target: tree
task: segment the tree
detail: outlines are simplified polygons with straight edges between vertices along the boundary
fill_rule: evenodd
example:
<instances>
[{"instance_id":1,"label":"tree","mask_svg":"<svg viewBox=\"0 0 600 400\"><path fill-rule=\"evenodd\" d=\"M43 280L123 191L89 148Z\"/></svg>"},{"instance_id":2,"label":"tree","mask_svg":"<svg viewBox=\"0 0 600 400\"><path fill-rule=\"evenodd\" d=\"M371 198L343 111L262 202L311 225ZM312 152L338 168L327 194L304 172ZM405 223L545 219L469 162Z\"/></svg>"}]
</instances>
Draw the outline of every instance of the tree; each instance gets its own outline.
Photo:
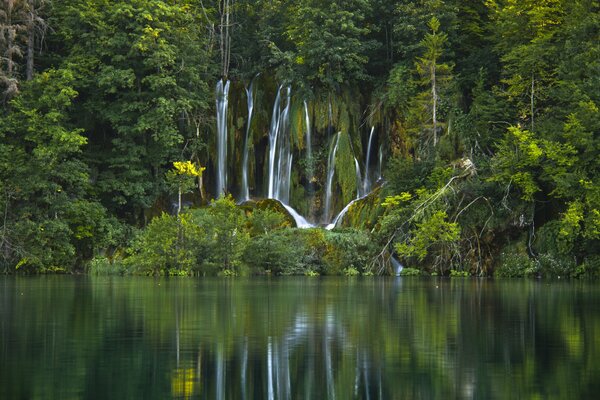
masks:
<instances>
[{"instance_id":1,"label":"tree","mask_svg":"<svg viewBox=\"0 0 600 400\"><path fill-rule=\"evenodd\" d=\"M447 35L443 33L439 33L440 21L433 16L428 25L432 32L426 34L420 44L424 52L423 56L417 58L416 66L418 74L421 76L421 83L430 87L430 92L429 96L423 95L423 97L429 99L431 113L433 134L433 145L436 146L438 141L438 112L440 87L449 81L452 68L451 64L441 63L439 61L443 54L445 45L447 41Z\"/></svg>"},{"instance_id":2,"label":"tree","mask_svg":"<svg viewBox=\"0 0 600 400\"><path fill-rule=\"evenodd\" d=\"M369 7L369 1L359 0L323 2L316 0L309 0L298 4L290 8L289 21L285 31L286 38L295 46L291 54L286 55L287 59L293 63L292 68L296 74L293 80L298 81L307 81L310 85L334 89L350 82L358 82L366 79L365 66L368 60L365 54L368 47L373 44L366 41L365 36L370 30L362 24Z\"/></svg>"},{"instance_id":3,"label":"tree","mask_svg":"<svg viewBox=\"0 0 600 400\"><path fill-rule=\"evenodd\" d=\"M195 179L202 177L202 172L206 169L203 167L199 167L188 160L184 162L174 162L173 164L174 168L167 173L167 181L178 194L178 202L177 215L181 214L182 204L182 194L193 192L195 185Z\"/></svg>"},{"instance_id":4,"label":"tree","mask_svg":"<svg viewBox=\"0 0 600 400\"><path fill-rule=\"evenodd\" d=\"M206 45L208 40L204 31L204 17L196 2L188 1L179 2L147 1L104 1L92 2L77 0L58 4L53 17L61 21L53 24L58 29L54 40L60 39L66 49L63 62L71 68L77 78L77 89L81 94L75 122L84 128L89 144L86 148L99 196L111 212L132 223L143 224L145 220L143 211L154 204L161 195L164 187L165 172L173 161L181 158L183 148L193 154L201 150L203 138L200 133L212 120L200 117L208 109L211 92L206 82L213 80L214 74ZM198 155L185 153L184 158L196 159Z\"/></svg>"},{"instance_id":5,"label":"tree","mask_svg":"<svg viewBox=\"0 0 600 400\"><path fill-rule=\"evenodd\" d=\"M115 232L113 224L106 215L106 210L90 196L89 169L82 159L82 148L87 142L81 130L68 124L68 113L77 94L72 85L74 81L73 74L67 70L51 70L38 75L34 80L23 84L23 92L10 102L10 114L0 122L0 136L3 142L0 147L2 192L2 209L4 213L2 247L5 265L38 268L56 268L67 271L73 268L78 257L91 256L97 249L111 244L111 237ZM88 241L93 236L93 242Z\"/></svg>"}]
</instances>

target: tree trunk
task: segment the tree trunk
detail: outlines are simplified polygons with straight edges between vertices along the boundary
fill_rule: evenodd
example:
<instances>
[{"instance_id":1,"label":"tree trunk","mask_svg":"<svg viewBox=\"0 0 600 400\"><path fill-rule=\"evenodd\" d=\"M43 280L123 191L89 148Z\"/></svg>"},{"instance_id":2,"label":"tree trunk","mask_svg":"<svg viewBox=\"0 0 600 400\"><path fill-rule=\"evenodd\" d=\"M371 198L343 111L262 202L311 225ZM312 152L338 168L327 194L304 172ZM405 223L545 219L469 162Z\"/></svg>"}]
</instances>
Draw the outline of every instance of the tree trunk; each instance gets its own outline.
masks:
<instances>
[{"instance_id":1,"label":"tree trunk","mask_svg":"<svg viewBox=\"0 0 600 400\"><path fill-rule=\"evenodd\" d=\"M27 54L26 59L26 80L28 81L32 80L33 76L34 67L35 25L35 0L29 0L28 2L29 6L28 15L27 27L28 33Z\"/></svg>"},{"instance_id":2,"label":"tree trunk","mask_svg":"<svg viewBox=\"0 0 600 400\"><path fill-rule=\"evenodd\" d=\"M436 62L434 58L431 68L432 76L432 96L433 108L432 112L433 126L433 136L434 146L438 145L437 144L437 99L436 76Z\"/></svg>"},{"instance_id":3,"label":"tree trunk","mask_svg":"<svg viewBox=\"0 0 600 400\"><path fill-rule=\"evenodd\" d=\"M182 208L182 195L181 186L179 186L178 195L178 204L177 215L179 216L180 213Z\"/></svg>"}]
</instances>

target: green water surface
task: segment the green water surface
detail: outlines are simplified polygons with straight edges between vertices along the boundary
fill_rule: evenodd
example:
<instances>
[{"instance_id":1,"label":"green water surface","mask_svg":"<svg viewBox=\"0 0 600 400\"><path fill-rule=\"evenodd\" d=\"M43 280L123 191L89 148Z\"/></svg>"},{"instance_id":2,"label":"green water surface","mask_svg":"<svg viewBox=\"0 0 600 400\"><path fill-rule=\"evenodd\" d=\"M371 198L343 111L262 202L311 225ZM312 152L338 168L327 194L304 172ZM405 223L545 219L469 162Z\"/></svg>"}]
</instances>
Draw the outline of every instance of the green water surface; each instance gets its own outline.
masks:
<instances>
[{"instance_id":1,"label":"green water surface","mask_svg":"<svg viewBox=\"0 0 600 400\"><path fill-rule=\"evenodd\" d=\"M580 399L595 398L600 392L600 284L584 282L502 281L466 279L368 278L174 279L70 277L0 277L0 399L187 399L463 399Z\"/></svg>"}]
</instances>

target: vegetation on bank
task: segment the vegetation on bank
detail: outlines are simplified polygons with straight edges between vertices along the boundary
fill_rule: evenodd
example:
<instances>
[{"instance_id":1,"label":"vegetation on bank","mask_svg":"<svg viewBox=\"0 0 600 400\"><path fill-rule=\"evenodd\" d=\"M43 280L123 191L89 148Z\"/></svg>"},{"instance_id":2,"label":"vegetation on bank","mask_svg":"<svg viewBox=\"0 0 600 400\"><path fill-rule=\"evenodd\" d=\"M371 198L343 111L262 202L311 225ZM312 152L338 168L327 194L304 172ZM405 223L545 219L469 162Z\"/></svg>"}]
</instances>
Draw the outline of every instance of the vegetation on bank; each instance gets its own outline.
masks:
<instances>
[{"instance_id":1,"label":"vegetation on bank","mask_svg":"<svg viewBox=\"0 0 600 400\"><path fill-rule=\"evenodd\" d=\"M45 0L14 0L0 3L0 272L79 272L89 263L91 271L110 270L137 273L317 273L321 274L390 273L389 256L393 253L401 263L425 274L496 276L597 276L600 261L600 7L596 0L470 0L355 0L341 1L229 0L79 0L52 2ZM214 194L214 83L223 78L233 81L230 143L240 142L245 128L244 88L258 73L262 73L252 133L255 153L264 154L272 98L279 84L291 85L300 100L307 99L314 125L314 162L304 157L300 107L292 108L295 158L304 171L294 173L290 201L304 212L312 211L306 193L322 196L330 130L342 131L334 187L336 208L355 197L354 157L366 148L361 128L375 126L381 134L384 185L377 195L353 208L342 223L355 228L349 231L293 230L272 213L234 208L231 199L220 199L208 206ZM240 154L232 150L229 174L233 183L240 181ZM252 177L260 189L261 161L256 159Z\"/></svg>"}]
</instances>

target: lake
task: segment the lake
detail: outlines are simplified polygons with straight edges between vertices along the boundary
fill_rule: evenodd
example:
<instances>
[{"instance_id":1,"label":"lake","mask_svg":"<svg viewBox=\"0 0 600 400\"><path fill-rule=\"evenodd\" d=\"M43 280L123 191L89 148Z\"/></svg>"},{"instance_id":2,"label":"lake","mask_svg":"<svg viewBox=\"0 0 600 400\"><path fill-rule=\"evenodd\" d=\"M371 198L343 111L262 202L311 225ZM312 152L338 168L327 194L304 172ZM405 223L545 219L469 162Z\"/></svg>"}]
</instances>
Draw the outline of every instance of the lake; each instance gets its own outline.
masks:
<instances>
[{"instance_id":1,"label":"lake","mask_svg":"<svg viewBox=\"0 0 600 400\"><path fill-rule=\"evenodd\" d=\"M595 398L600 392L600 286L592 282L551 282L527 280L384 278L239 278L231 279L79 277L50 276L46 277L0 277L0 399L343 399L463 399L551 398L562 399Z\"/></svg>"}]
</instances>

